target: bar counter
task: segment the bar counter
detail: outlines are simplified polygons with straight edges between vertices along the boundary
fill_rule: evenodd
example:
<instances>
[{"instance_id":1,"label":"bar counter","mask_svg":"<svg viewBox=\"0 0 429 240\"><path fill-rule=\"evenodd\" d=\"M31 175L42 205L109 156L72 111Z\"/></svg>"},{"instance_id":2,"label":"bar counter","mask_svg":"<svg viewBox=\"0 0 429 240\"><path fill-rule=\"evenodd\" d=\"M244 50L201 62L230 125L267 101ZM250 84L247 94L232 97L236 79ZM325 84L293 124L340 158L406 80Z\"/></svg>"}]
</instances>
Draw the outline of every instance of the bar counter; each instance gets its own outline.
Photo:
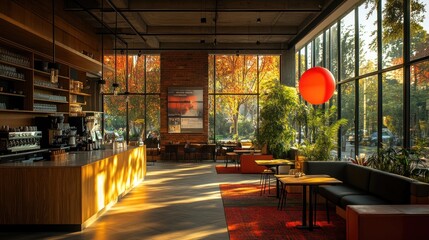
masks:
<instances>
[{"instance_id":1,"label":"bar counter","mask_svg":"<svg viewBox=\"0 0 429 240\"><path fill-rule=\"evenodd\" d=\"M66 159L55 161L43 161L31 163L10 163L0 164L0 230L10 231L15 230L26 231L80 231L89 225L127 193L135 186L145 179L146 171L146 150L145 146L116 150L101 150L74 152L70 152Z\"/></svg>"}]
</instances>

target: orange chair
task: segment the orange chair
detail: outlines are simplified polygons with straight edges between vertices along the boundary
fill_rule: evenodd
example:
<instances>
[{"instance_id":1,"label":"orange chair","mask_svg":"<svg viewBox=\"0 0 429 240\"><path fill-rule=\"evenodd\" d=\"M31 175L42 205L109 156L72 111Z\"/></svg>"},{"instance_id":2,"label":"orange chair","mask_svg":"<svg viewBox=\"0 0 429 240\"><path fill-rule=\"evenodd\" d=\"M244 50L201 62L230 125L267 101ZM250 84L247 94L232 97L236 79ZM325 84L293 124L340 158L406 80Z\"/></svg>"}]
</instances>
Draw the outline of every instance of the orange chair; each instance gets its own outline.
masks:
<instances>
[{"instance_id":1,"label":"orange chair","mask_svg":"<svg viewBox=\"0 0 429 240\"><path fill-rule=\"evenodd\" d=\"M241 169L240 167L241 173L254 173L259 174L265 170L266 168L267 167L257 165L255 161L256 160L272 160L274 156L270 155L241 155L240 161L241 163Z\"/></svg>"}]
</instances>

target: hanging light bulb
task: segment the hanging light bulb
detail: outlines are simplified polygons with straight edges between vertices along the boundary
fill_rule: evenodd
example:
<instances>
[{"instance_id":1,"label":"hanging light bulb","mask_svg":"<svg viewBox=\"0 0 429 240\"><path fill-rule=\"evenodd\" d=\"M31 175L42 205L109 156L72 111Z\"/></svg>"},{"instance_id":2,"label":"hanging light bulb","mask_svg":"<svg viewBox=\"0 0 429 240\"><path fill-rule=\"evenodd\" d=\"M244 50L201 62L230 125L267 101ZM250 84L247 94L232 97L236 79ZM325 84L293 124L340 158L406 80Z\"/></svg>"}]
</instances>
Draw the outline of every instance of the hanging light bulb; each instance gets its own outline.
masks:
<instances>
[{"instance_id":1,"label":"hanging light bulb","mask_svg":"<svg viewBox=\"0 0 429 240\"><path fill-rule=\"evenodd\" d=\"M50 82L53 83L58 83L59 69L59 68L58 64L54 62L55 63L49 63L48 66L49 64L50 74Z\"/></svg>"},{"instance_id":2,"label":"hanging light bulb","mask_svg":"<svg viewBox=\"0 0 429 240\"><path fill-rule=\"evenodd\" d=\"M119 88L119 84L115 82L115 83L112 84L113 88L114 97L115 96L119 95L118 94L119 89L117 88Z\"/></svg>"},{"instance_id":3,"label":"hanging light bulb","mask_svg":"<svg viewBox=\"0 0 429 240\"><path fill-rule=\"evenodd\" d=\"M128 103L129 101L129 92L126 92L124 93L126 97L125 99L125 102Z\"/></svg>"},{"instance_id":4,"label":"hanging light bulb","mask_svg":"<svg viewBox=\"0 0 429 240\"><path fill-rule=\"evenodd\" d=\"M50 82L53 83L57 84L58 82L59 68L59 64L55 62L55 0L52 0L52 63L50 63L49 62L48 67L50 70Z\"/></svg>"},{"instance_id":5,"label":"hanging light bulb","mask_svg":"<svg viewBox=\"0 0 429 240\"><path fill-rule=\"evenodd\" d=\"M97 83L99 84L99 93L102 94L104 93L104 84L106 84L106 82L103 77L103 73L102 75L98 81Z\"/></svg>"},{"instance_id":6,"label":"hanging light bulb","mask_svg":"<svg viewBox=\"0 0 429 240\"><path fill-rule=\"evenodd\" d=\"M104 78L104 36L105 35L101 34L101 76L99 80L98 79L99 90L99 94L103 94L104 92L104 86L106 83L105 79ZM101 13L101 24L104 31L104 15L103 11ZM102 6L101 4L102 10L103 10L104 10L104 1L102 1Z\"/></svg>"}]
</instances>

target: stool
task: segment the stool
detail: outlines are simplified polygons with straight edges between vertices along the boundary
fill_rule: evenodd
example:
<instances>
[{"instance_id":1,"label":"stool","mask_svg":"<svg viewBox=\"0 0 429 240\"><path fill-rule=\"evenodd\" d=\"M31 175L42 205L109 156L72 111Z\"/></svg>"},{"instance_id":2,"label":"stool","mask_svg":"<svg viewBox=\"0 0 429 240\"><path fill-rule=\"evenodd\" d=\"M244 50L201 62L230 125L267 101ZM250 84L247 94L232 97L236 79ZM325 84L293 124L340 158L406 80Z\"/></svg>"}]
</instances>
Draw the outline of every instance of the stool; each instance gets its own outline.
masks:
<instances>
[{"instance_id":1,"label":"stool","mask_svg":"<svg viewBox=\"0 0 429 240\"><path fill-rule=\"evenodd\" d=\"M184 150L184 159L187 160L191 160L192 158L192 154L194 154L194 158L196 159L196 148L188 146L189 147L185 147Z\"/></svg>"},{"instance_id":2,"label":"stool","mask_svg":"<svg viewBox=\"0 0 429 240\"><path fill-rule=\"evenodd\" d=\"M265 193L265 191L267 183L268 181L268 191L270 194L271 180L271 175L274 176L274 171L271 169L265 169L261 174L260 180L261 190L260 194L262 197L262 193Z\"/></svg>"},{"instance_id":3,"label":"stool","mask_svg":"<svg viewBox=\"0 0 429 240\"><path fill-rule=\"evenodd\" d=\"M226 155L226 163L225 167L228 167L228 164L229 160L233 161L234 163L235 168L237 165L237 160L238 154L234 152L227 152Z\"/></svg>"}]
</instances>

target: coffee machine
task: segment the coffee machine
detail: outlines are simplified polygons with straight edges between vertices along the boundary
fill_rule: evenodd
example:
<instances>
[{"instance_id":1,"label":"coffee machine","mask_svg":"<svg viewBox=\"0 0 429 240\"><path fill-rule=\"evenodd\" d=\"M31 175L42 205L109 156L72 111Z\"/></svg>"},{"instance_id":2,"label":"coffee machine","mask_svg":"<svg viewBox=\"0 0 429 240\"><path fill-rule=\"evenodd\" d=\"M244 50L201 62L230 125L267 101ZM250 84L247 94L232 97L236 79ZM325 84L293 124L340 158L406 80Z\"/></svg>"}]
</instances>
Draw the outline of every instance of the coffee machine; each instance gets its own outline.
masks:
<instances>
[{"instance_id":1,"label":"coffee machine","mask_svg":"<svg viewBox=\"0 0 429 240\"><path fill-rule=\"evenodd\" d=\"M63 147L67 145L68 136L65 133L64 114L52 114L47 117L35 117L35 121L37 128L42 131L42 139L41 143L42 147L46 148L55 147Z\"/></svg>"},{"instance_id":2,"label":"coffee machine","mask_svg":"<svg viewBox=\"0 0 429 240\"><path fill-rule=\"evenodd\" d=\"M95 150L100 148L102 143L101 125L102 119L102 113L100 112L85 111L83 116L70 116L68 119L71 128L76 128L76 140L82 149L91 150Z\"/></svg>"}]
</instances>

